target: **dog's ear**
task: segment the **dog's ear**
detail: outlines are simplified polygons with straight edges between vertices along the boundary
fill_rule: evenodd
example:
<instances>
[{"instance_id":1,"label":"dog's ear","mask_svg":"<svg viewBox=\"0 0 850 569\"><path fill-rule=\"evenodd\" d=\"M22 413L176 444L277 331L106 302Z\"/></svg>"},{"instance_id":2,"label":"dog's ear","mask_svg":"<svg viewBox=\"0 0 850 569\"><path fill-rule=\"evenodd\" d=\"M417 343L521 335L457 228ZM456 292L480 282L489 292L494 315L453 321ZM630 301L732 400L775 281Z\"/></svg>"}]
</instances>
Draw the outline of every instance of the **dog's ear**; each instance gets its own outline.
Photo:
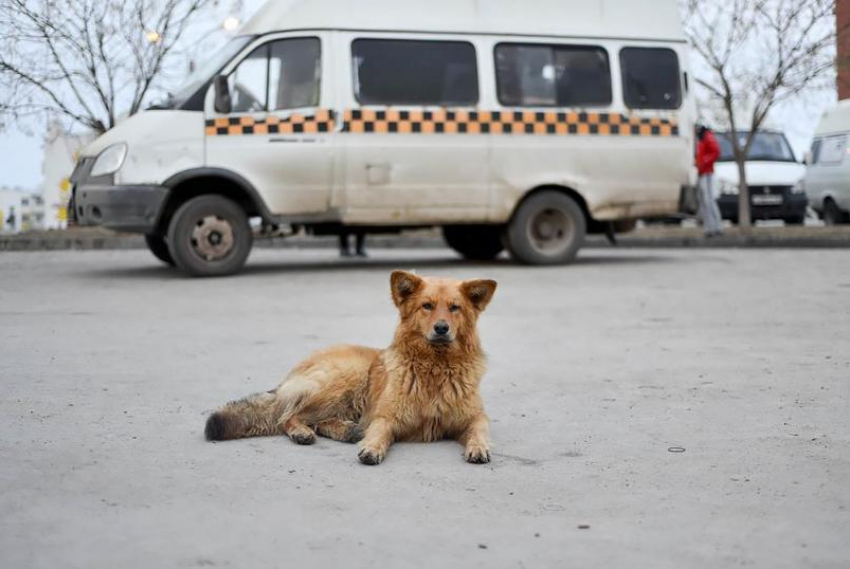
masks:
<instances>
[{"instance_id":1,"label":"dog's ear","mask_svg":"<svg viewBox=\"0 0 850 569\"><path fill-rule=\"evenodd\" d=\"M461 290L465 296L469 299L475 308L479 311L483 311L489 303L496 289L497 285L496 281L486 279L466 280L461 285Z\"/></svg>"},{"instance_id":2,"label":"dog's ear","mask_svg":"<svg viewBox=\"0 0 850 569\"><path fill-rule=\"evenodd\" d=\"M404 271L394 271L391 275L391 292L394 303L398 307L410 296L416 292L422 285L423 279L412 273Z\"/></svg>"}]
</instances>

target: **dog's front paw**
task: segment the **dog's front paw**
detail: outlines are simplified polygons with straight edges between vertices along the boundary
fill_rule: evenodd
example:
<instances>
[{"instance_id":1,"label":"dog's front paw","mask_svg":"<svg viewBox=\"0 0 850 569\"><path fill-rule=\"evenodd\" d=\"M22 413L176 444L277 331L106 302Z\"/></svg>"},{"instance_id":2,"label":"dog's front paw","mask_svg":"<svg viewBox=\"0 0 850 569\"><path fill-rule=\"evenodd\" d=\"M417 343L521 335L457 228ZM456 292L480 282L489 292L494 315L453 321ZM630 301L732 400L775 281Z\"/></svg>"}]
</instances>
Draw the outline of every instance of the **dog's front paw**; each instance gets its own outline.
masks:
<instances>
[{"instance_id":1,"label":"dog's front paw","mask_svg":"<svg viewBox=\"0 0 850 569\"><path fill-rule=\"evenodd\" d=\"M367 465L377 465L381 463L385 455L379 451L367 448L363 448L358 452L358 457L361 463Z\"/></svg>"},{"instance_id":2,"label":"dog's front paw","mask_svg":"<svg viewBox=\"0 0 850 569\"><path fill-rule=\"evenodd\" d=\"M290 434L290 438L296 443L300 445L313 445L316 441L316 437L314 433L310 431L304 430L306 431L300 431Z\"/></svg>"},{"instance_id":3,"label":"dog's front paw","mask_svg":"<svg viewBox=\"0 0 850 569\"><path fill-rule=\"evenodd\" d=\"M475 464L482 464L489 463L491 457L489 449L485 446L481 445L470 445L465 450L464 457L467 462Z\"/></svg>"},{"instance_id":4,"label":"dog's front paw","mask_svg":"<svg viewBox=\"0 0 850 569\"><path fill-rule=\"evenodd\" d=\"M346 431L344 437L344 442L355 443L361 441L364 437L364 430L360 426L356 424L352 424Z\"/></svg>"}]
</instances>

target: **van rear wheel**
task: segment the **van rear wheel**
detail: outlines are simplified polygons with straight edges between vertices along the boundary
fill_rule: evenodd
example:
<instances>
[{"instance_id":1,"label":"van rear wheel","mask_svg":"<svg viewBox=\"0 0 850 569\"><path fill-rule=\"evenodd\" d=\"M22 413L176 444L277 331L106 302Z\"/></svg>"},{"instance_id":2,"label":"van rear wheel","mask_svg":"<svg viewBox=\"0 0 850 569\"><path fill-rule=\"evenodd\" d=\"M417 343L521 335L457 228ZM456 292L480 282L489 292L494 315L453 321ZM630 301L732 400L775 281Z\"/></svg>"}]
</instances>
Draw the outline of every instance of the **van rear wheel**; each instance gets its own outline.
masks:
<instances>
[{"instance_id":1,"label":"van rear wheel","mask_svg":"<svg viewBox=\"0 0 850 569\"><path fill-rule=\"evenodd\" d=\"M574 259L584 240L586 232L586 219L581 208L573 198L556 191L543 191L527 198L520 206L509 223L506 234L506 242L512 256L522 263L540 265L568 263Z\"/></svg>"},{"instance_id":2,"label":"van rear wheel","mask_svg":"<svg viewBox=\"0 0 850 569\"><path fill-rule=\"evenodd\" d=\"M835 225L839 225L845 223L847 216L847 214L840 209L833 199L827 198L824 203L823 212L823 219L825 224L830 226Z\"/></svg>"},{"instance_id":3,"label":"van rear wheel","mask_svg":"<svg viewBox=\"0 0 850 569\"><path fill-rule=\"evenodd\" d=\"M176 211L169 224L168 233L169 250L177 267L192 276L199 277L230 275L239 271L246 261L251 249L253 238L251 228L246 213L238 204L222 196L214 195L204 195L189 200Z\"/></svg>"},{"instance_id":4,"label":"van rear wheel","mask_svg":"<svg viewBox=\"0 0 850 569\"><path fill-rule=\"evenodd\" d=\"M164 236L153 234L145 234L145 241L148 248L155 257L167 265L174 266L175 264L170 252Z\"/></svg>"},{"instance_id":5,"label":"van rear wheel","mask_svg":"<svg viewBox=\"0 0 850 569\"><path fill-rule=\"evenodd\" d=\"M448 246L466 258L472 260L491 260L498 256L504 248L502 240L502 227L492 225L457 225L455 226L444 226L442 230L444 239Z\"/></svg>"}]
</instances>

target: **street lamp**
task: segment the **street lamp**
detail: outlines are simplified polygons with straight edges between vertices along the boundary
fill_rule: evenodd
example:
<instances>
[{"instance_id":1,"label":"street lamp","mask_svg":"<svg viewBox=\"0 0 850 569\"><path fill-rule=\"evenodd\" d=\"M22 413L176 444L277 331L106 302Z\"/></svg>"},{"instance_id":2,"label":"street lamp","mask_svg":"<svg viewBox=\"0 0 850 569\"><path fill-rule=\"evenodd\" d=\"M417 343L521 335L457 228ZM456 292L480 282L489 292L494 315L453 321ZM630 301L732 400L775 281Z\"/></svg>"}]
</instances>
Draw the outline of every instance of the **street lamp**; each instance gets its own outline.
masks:
<instances>
[{"instance_id":1,"label":"street lamp","mask_svg":"<svg viewBox=\"0 0 850 569\"><path fill-rule=\"evenodd\" d=\"M235 31L240 25L240 21L237 17L233 16L228 16L222 23L223 29L229 32Z\"/></svg>"}]
</instances>

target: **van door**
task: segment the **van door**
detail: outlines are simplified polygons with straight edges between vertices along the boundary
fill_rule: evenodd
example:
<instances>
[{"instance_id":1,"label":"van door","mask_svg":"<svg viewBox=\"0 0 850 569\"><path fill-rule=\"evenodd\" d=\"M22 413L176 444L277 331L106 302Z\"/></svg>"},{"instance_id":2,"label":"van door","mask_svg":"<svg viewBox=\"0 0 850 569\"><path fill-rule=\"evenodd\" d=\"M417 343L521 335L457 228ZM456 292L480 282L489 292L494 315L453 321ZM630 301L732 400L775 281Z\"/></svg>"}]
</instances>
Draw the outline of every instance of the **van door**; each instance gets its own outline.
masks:
<instances>
[{"instance_id":1,"label":"van door","mask_svg":"<svg viewBox=\"0 0 850 569\"><path fill-rule=\"evenodd\" d=\"M333 189L334 135L331 75L322 69L331 68L322 49L325 34L293 35L286 34L263 39L245 51L247 55L226 70L232 101L232 111L228 114L217 113L214 108L214 97L208 94L206 102L206 162L209 167L224 169L238 174L253 184L273 214L284 216L304 214L328 214Z\"/></svg>"},{"instance_id":2,"label":"van door","mask_svg":"<svg viewBox=\"0 0 850 569\"><path fill-rule=\"evenodd\" d=\"M807 188L808 196L813 207L818 210L823 210L825 197L832 197L845 210L849 205L846 177L847 133L826 135L818 139L819 144L815 153L813 143L812 162L807 168Z\"/></svg>"},{"instance_id":3,"label":"van door","mask_svg":"<svg viewBox=\"0 0 850 569\"><path fill-rule=\"evenodd\" d=\"M340 136L340 144L345 157L343 165L345 221L352 223L392 223L473 222L486 220L489 207L488 174L488 135L480 127L478 108L479 96L478 66L475 46L466 39L433 39L426 36L375 34L339 34L339 53L349 59L338 75L352 78L346 90L337 94L345 102L343 132Z\"/></svg>"}]
</instances>

